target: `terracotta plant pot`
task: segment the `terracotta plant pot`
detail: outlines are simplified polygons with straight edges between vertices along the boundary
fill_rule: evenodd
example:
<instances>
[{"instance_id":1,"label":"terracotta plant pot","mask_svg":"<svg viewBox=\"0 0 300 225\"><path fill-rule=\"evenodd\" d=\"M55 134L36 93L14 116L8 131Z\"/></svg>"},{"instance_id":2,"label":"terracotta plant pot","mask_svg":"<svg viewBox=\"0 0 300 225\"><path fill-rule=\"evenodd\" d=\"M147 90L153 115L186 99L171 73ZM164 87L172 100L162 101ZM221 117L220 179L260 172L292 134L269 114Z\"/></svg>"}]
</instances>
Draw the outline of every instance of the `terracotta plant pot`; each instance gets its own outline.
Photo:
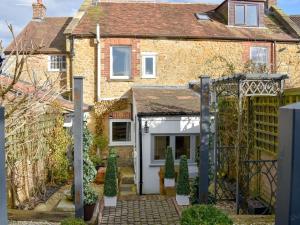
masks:
<instances>
[{"instance_id":1,"label":"terracotta plant pot","mask_svg":"<svg viewBox=\"0 0 300 225\"><path fill-rule=\"evenodd\" d=\"M107 207L116 207L117 205L117 196L113 197L110 197L104 196L104 206Z\"/></svg>"},{"instance_id":2,"label":"terracotta plant pot","mask_svg":"<svg viewBox=\"0 0 300 225\"><path fill-rule=\"evenodd\" d=\"M106 169L105 167L100 167L98 170L95 181L96 184L103 184L104 182L105 177Z\"/></svg>"},{"instance_id":3,"label":"terracotta plant pot","mask_svg":"<svg viewBox=\"0 0 300 225\"><path fill-rule=\"evenodd\" d=\"M177 204L181 206L185 206L190 204L189 197L189 195L176 195L176 200Z\"/></svg>"},{"instance_id":4,"label":"terracotta plant pot","mask_svg":"<svg viewBox=\"0 0 300 225\"><path fill-rule=\"evenodd\" d=\"M94 212L95 206L97 204L92 204L94 205L84 205L84 220L87 221L91 220L92 217Z\"/></svg>"},{"instance_id":5,"label":"terracotta plant pot","mask_svg":"<svg viewBox=\"0 0 300 225\"><path fill-rule=\"evenodd\" d=\"M175 187L175 179L174 178L172 179L164 178L164 186L167 187Z\"/></svg>"}]
</instances>

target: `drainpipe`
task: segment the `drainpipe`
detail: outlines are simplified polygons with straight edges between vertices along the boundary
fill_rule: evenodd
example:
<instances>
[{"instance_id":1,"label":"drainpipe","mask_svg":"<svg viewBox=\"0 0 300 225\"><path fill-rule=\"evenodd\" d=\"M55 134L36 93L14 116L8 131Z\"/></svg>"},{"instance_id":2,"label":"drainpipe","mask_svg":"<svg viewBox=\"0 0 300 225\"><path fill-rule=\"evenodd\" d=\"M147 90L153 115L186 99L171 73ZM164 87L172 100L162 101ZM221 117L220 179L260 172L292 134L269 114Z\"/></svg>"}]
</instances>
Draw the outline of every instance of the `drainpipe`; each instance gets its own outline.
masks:
<instances>
[{"instance_id":1,"label":"drainpipe","mask_svg":"<svg viewBox=\"0 0 300 225\"><path fill-rule=\"evenodd\" d=\"M74 47L74 38L73 34L70 38L70 69L69 67L70 78L69 83L70 81L70 87L72 91L70 98L70 100L73 100L74 93L73 92L73 62L75 54Z\"/></svg>"},{"instance_id":2,"label":"drainpipe","mask_svg":"<svg viewBox=\"0 0 300 225\"><path fill-rule=\"evenodd\" d=\"M273 43L273 73L277 73L277 51L276 53L277 49L277 44L276 46L277 42L275 40Z\"/></svg>"},{"instance_id":3,"label":"drainpipe","mask_svg":"<svg viewBox=\"0 0 300 225\"><path fill-rule=\"evenodd\" d=\"M139 183L139 191L140 195L144 194L142 193L143 183L143 166L142 162L143 158L142 149L142 121L141 117L138 117L139 129L139 168L140 172Z\"/></svg>"},{"instance_id":4,"label":"drainpipe","mask_svg":"<svg viewBox=\"0 0 300 225\"><path fill-rule=\"evenodd\" d=\"M100 34L100 26L101 25L97 24L96 30L96 34L97 50L97 101L100 101L101 97L101 51Z\"/></svg>"}]
</instances>

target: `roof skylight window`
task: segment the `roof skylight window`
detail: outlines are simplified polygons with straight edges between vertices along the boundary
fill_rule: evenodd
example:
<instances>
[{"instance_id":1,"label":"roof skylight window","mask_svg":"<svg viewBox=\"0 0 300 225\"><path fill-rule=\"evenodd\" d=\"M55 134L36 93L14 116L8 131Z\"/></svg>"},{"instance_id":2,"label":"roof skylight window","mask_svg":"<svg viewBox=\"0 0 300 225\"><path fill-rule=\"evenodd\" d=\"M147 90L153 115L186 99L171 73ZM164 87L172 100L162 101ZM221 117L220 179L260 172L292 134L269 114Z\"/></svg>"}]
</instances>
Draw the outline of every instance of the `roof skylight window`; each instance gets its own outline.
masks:
<instances>
[{"instance_id":1,"label":"roof skylight window","mask_svg":"<svg viewBox=\"0 0 300 225\"><path fill-rule=\"evenodd\" d=\"M210 17L205 13L196 13L196 15L195 13L196 17L198 20L202 20L207 21L205 20L210 20Z\"/></svg>"}]
</instances>

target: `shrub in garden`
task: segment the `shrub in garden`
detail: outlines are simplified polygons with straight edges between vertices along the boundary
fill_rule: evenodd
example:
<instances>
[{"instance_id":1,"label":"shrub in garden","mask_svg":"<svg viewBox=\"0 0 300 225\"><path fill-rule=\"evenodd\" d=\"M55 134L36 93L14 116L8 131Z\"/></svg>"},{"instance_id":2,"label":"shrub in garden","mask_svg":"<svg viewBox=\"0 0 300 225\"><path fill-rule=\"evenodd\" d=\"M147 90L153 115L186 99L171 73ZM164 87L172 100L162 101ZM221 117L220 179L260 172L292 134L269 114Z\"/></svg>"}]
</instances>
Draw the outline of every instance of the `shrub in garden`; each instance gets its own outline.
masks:
<instances>
[{"instance_id":1,"label":"shrub in garden","mask_svg":"<svg viewBox=\"0 0 300 225\"><path fill-rule=\"evenodd\" d=\"M61 222L61 225L86 225L86 224L82 219L72 218L68 218L64 220Z\"/></svg>"},{"instance_id":2,"label":"shrub in garden","mask_svg":"<svg viewBox=\"0 0 300 225\"><path fill-rule=\"evenodd\" d=\"M63 124L64 122L63 117L58 116L55 121L55 125L51 131L49 135L46 136L47 143L49 147L48 164L48 173L50 182L59 184L65 182L69 177L68 168L69 170L69 161L67 157L67 152L68 146L72 143L71 136L68 131L64 129Z\"/></svg>"},{"instance_id":3,"label":"shrub in garden","mask_svg":"<svg viewBox=\"0 0 300 225\"><path fill-rule=\"evenodd\" d=\"M188 168L187 157L183 155L182 157L181 155L180 162L179 173L177 181L176 191L177 195L189 195L190 193L189 176L188 172Z\"/></svg>"},{"instance_id":4,"label":"shrub in garden","mask_svg":"<svg viewBox=\"0 0 300 225\"><path fill-rule=\"evenodd\" d=\"M165 177L163 178L170 179L174 179L175 177L175 173L174 160L173 156L172 149L173 148L169 147L167 149L165 165Z\"/></svg>"},{"instance_id":5,"label":"shrub in garden","mask_svg":"<svg viewBox=\"0 0 300 225\"><path fill-rule=\"evenodd\" d=\"M94 181L96 176L97 171L96 170L93 163L90 158L89 153L92 142L92 136L89 130L88 129L86 122L84 122L83 133L83 180L84 202L87 203L92 204L96 203L97 199L97 198L94 197L98 194L90 187L90 183ZM71 190L73 201L74 199L74 185L73 183ZM95 201L92 203L91 199Z\"/></svg>"},{"instance_id":6,"label":"shrub in garden","mask_svg":"<svg viewBox=\"0 0 300 225\"><path fill-rule=\"evenodd\" d=\"M87 122L84 122L83 137L83 172L84 176L83 176L84 196L84 201L85 205L91 205L95 203L96 203L97 199L97 193L90 187L90 183L94 181L96 176L97 171L96 170L93 163L90 158L89 156L89 152L91 147L93 138L87 126ZM85 204L88 203L90 204Z\"/></svg>"},{"instance_id":7,"label":"shrub in garden","mask_svg":"<svg viewBox=\"0 0 300 225\"><path fill-rule=\"evenodd\" d=\"M182 212L181 219L181 225L233 225L233 221L224 213L220 210L211 205L197 205L186 209Z\"/></svg>"},{"instance_id":8,"label":"shrub in garden","mask_svg":"<svg viewBox=\"0 0 300 225\"><path fill-rule=\"evenodd\" d=\"M111 197L117 196L117 182L116 165L116 161L114 156L109 156L108 161L105 177L104 190L104 196Z\"/></svg>"}]
</instances>

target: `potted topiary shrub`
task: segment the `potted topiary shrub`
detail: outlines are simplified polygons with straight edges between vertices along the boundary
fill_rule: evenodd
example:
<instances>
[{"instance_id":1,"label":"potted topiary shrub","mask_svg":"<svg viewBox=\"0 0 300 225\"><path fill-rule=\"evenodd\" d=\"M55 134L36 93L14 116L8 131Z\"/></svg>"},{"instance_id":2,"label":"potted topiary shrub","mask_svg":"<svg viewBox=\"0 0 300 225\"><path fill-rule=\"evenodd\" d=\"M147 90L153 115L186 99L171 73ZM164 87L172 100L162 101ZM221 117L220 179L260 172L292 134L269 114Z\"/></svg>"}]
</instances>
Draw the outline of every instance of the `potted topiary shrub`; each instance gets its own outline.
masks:
<instances>
[{"instance_id":1,"label":"potted topiary shrub","mask_svg":"<svg viewBox=\"0 0 300 225\"><path fill-rule=\"evenodd\" d=\"M92 218L96 204L98 199L98 195L90 186L86 186L84 189L84 219L85 221L89 221Z\"/></svg>"},{"instance_id":2,"label":"potted topiary shrub","mask_svg":"<svg viewBox=\"0 0 300 225\"><path fill-rule=\"evenodd\" d=\"M165 165L165 169L164 184L165 187L175 187L175 173L174 160L173 156L172 149L173 148L169 147L167 149Z\"/></svg>"},{"instance_id":3,"label":"potted topiary shrub","mask_svg":"<svg viewBox=\"0 0 300 225\"><path fill-rule=\"evenodd\" d=\"M107 164L107 168L105 176L104 189L104 206L109 207L116 207L117 203L117 176L116 161L116 157L112 156L109 156Z\"/></svg>"},{"instance_id":4,"label":"potted topiary shrub","mask_svg":"<svg viewBox=\"0 0 300 225\"><path fill-rule=\"evenodd\" d=\"M93 163L90 158L89 154L92 141L92 136L89 130L88 129L87 124L88 123L84 122L83 137L83 183L84 205L84 218L86 221L90 220L93 214L96 203L98 199L98 196L96 192L90 187L91 183L95 180L96 174L96 170ZM74 184L74 182L71 188L72 200L75 200L74 195L75 195Z\"/></svg>"},{"instance_id":5,"label":"potted topiary shrub","mask_svg":"<svg viewBox=\"0 0 300 225\"><path fill-rule=\"evenodd\" d=\"M180 159L179 173L177 181L176 192L176 200L178 205L189 205L189 196L190 192L189 177L188 170L187 157L183 155Z\"/></svg>"}]
</instances>

